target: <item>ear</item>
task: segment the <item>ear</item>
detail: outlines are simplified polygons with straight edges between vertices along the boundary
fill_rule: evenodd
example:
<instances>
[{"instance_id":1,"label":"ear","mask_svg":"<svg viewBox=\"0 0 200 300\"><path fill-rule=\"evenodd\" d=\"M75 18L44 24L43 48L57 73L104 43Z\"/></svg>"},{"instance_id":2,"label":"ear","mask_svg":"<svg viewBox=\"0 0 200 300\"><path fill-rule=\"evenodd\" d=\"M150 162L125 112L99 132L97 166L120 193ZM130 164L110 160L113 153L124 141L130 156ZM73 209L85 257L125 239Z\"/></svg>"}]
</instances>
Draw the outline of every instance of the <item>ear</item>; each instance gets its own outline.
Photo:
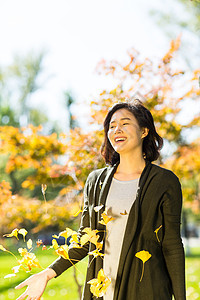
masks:
<instances>
[{"instance_id":1,"label":"ear","mask_svg":"<svg viewBox=\"0 0 200 300\"><path fill-rule=\"evenodd\" d=\"M140 137L144 138L148 135L149 131L149 129L147 128L142 128L142 136Z\"/></svg>"}]
</instances>

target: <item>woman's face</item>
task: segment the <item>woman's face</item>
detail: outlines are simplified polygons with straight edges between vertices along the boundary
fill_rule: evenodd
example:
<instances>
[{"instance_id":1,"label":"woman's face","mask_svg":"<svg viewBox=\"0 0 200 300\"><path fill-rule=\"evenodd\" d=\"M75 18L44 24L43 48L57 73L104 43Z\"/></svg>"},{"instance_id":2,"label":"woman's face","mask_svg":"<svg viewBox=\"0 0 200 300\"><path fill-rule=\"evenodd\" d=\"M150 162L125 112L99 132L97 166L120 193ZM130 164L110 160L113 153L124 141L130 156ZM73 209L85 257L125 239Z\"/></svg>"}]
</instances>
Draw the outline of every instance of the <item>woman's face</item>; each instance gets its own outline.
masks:
<instances>
[{"instance_id":1,"label":"woman's face","mask_svg":"<svg viewBox=\"0 0 200 300\"><path fill-rule=\"evenodd\" d=\"M134 151L138 151L142 153L142 145L143 139L148 133L147 129L141 129L136 119L133 114L126 109L119 109L113 114L109 125L109 129L107 134L110 142L115 151L119 153L120 155L129 153L132 154L136 152ZM147 131L147 134L144 133Z\"/></svg>"}]
</instances>

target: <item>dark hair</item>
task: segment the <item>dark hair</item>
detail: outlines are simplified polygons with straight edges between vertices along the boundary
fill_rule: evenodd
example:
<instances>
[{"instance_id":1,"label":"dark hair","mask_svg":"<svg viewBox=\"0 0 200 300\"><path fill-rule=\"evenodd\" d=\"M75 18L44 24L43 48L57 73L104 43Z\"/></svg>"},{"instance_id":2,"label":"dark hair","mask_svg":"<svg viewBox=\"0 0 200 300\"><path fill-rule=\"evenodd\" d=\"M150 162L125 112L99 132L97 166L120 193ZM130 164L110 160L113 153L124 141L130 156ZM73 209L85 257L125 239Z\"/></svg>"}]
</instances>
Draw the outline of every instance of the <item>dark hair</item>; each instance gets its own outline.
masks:
<instances>
[{"instance_id":1,"label":"dark hair","mask_svg":"<svg viewBox=\"0 0 200 300\"><path fill-rule=\"evenodd\" d=\"M111 107L104 121L104 141L101 148L101 153L106 163L112 165L120 161L120 157L118 153L114 150L108 138L107 134L109 129L110 121L113 115L117 110L122 109L126 109L133 114L139 124L140 128L148 128L149 130L148 135L144 138L142 151L145 159L149 161L154 161L158 159L159 155L159 151L163 145L163 139L158 134L155 127L153 118L151 112L146 108L144 106L140 100L136 99L131 102L126 102L118 103Z\"/></svg>"}]
</instances>

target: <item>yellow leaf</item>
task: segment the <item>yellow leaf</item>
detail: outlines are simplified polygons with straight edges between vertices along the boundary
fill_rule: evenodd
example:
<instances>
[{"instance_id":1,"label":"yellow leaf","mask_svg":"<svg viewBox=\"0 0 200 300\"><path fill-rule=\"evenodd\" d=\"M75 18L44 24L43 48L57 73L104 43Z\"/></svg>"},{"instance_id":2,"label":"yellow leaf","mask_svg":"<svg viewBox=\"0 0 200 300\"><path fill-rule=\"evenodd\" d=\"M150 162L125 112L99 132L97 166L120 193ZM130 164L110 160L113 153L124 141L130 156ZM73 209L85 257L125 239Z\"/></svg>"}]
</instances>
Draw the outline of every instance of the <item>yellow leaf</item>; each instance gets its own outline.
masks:
<instances>
[{"instance_id":1,"label":"yellow leaf","mask_svg":"<svg viewBox=\"0 0 200 300\"><path fill-rule=\"evenodd\" d=\"M35 255L34 253L30 253L26 251L27 252L24 252L22 260L21 260L17 262L21 265L25 264L23 265L27 266L29 271L33 268L41 268L41 267L38 260ZM26 249L21 249L24 250Z\"/></svg>"},{"instance_id":2,"label":"yellow leaf","mask_svg":"<svg viewBox=\"0 0 200 300\"><path fill-rule=\"evenodd\" d=\"M100 271L98 273L97 278L93 279L86 283L90 284L90 290L92 294L96 297L103 297L107 290L107 289L111 283L111 279L107 276L105 274L103 270L104 269L100 269Z\"/></svg>"},{"instance_id":3,"label":"yellow leaf","mask_svg":"<svg viewBox=\"0 0 200 300\"><path fill-rule=\"evenodd\" d=\"M99 231L95 230L91 230L91 228L87 227L83 230L83 232L87 233L83 235L80 240L81 246L82 246L88 242L90 242L96 245L97 245L97 242L99 238L100 237L95 234Z\"/></svg>"},{"instance_id":4,"label":"yellow leaf","mask_svg":"<svg viewBox=\"0 0 200 300\"><path fill-rule=\"evenodd\" d=\"M72 236L73 233L75 233L72 229L68 228L66 228L66 230L59 233L59 236L61 236L65 238L66 239L71 236Z\"/></svg>"},{"instance_id":5,"label":"yellow leaf","mask_svg":"<svg viewBox=\"0 0 200 300\"><path fill-rule=\"evenodd\" d=\"M125 211L120 213L122 215L127 215L128 214L126 210Z\"/></svg>"},{"instance_id":6,"label":"yellow leaf","mask_svg":"<svg viewBox=\"0 0 200 300\"><path fill-rule=\"evenodd\" d=\"M101 216L103 220L99 221L99 223L103 225L107 225L110 221L114 220L115 218L112 217L107 215L107 211L104 211L101 215Z\"/></svg>"},{"instance_id":7,"label":"yellow leaf","mask_svg":"<svg viewBox=\"0 0 200 300\"><path fill-rule=\"evenodd\" d=\"M95 250L88 253L89 255L93 255L95 259L97 257L99 256L102 257L106 254L104 254L98 251L100 250L96 249Z\"/></svg>"},{"instance_id":8,"label":"yellow leaf","mask_svg":"<svg viewBox=\"0 0 200 300\"><path fill-rule=\"evenodd\" d=\"M68 250L68 245L62 245L61 247L56 250L56 253L60 256L61 256L65 259L69 259Z\"/></svg>"},{"instance_id":9,"label":"yellow leaf","mask_svg":"<svg viewBox=\"0 0 200 300\"><path fill-rule=\"evenodd\" d=\"M99 242L97 242L96 247L98 250L102 250L103 246L103 241Z\"/></svg>"},{"instance_id":10,"label":"yellow leaf","mask_svg":"<svg viewBox=\"0 0 200 300\"><path fill-rule=\"evenodd\" d=\"M25 248L19 248L18 251L19 252L21 256L25 256L27 253L27 249Z\"/></svg>"},{"instance_id":11,"label":"yellow leaf","mask_svg":"<svg viewBox=\"0 0 200 300\"><path fill-rule=\"evenodd\" d=\"M19 234L23 235L24 243L25 241L25 237L28 232L27 233L26 229L23 228L19 230L18 233Z\"/></svg>"},{"instance_id":12,"label":"yellow leaf","mask_svg":"<svg viewBox=\"0 0 200 300\"><path fill-rule=\"evenodd\" d=\"M42 240L39 239L36 241L37 247L41 247L39 246L43 244Z\"/></svg>"},{"instance_id":13,"label":"yellow leaf","mask_svg":"<svg viewBox=\"0 0 200 300\"><path fill-rule=\"evenodd\" d=\"M73 242L77 244L79 243L78 236L76 232L74 234L73 232L71 239L70 238L70 243L74 243Z\"/></svg>"},{"instance_id":14,"label":"yellow leaf","mask_svg":"<svg viewBox=\"0 0 200 300\"><path fill-rule=\"evenodd\" d=\"M138 252L134 255L141 260L142 260L143 264L142 272L140 280L140 283L143 277L144 271L144 266L145 262L149 260L151 256L151 254L147 251L143 250Z\"/></svg>"},{"instance_id":15,"label":"yellow leaf","mask_svg":"<svg viewBox=\"0 0 200 300\"><path fill-rule=\"evenodd\" d=\"M53 238L59 239L59 236L57 235L52 235Z\"/></svg>"},{"instance_id":16,"label":"yellow leaf","mask_svg":"<svg viewBox=\"0 0 200 300\"><path fill-rule=\"evenodd\" d=\"M2 236L9 237L13 237L13 236L17 238L18 240L18 231L19 231L17 228L15 229L9 234L5 234Z\"/></svg>"},{"instance_id":17,"label":"yellow leaf","mask_svg":"<svg viewBox=\"0 0 200 300\"><path fill-rule=\"evenodd\" d=\"M41 187L43 196L44 194L45 196L46 188L47 190L47 185L46 184L42 184Z\"/></svg>"},{"instance_id":18,"label":"yellow leaf","mask_svg":"<svg viewBox=\"0 0 200 300\"><path fill-rule=\"evenodd\" d=\"M30 249L32 248L32 240L30 238L27 242L27 248Z\"/></svg>"},{"instance_id":19,"label":"yellow leaf","mask_svg":"<svg viewBox=\"0 0 200 300\"><path fill-rule=\"evenodd\" d=\"M52 241L52 244L51 248L54 248L56 251L59 247L59 246L56 240L54 238Z\"/></svg>"}]
</instances>

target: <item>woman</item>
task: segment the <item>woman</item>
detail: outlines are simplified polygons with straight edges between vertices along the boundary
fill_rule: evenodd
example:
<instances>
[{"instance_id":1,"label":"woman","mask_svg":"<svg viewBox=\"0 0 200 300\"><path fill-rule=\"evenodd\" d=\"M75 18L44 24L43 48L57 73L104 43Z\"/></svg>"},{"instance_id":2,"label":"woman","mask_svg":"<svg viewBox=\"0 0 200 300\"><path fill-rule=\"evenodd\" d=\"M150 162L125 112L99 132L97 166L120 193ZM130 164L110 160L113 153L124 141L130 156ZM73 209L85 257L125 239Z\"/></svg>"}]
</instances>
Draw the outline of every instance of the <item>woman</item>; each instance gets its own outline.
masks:
<instances>
[{"instance_id":1,"label":"woman","mask_svg":"<svg viewBox=\"0 0 200 300\"><path fill-rule=\"evenodd\" d=\"M86 182L84 193L84 206L79 233L79 238L84 234L83 230L87 227L98 230L103 244L104 261L100 256L94 259L90 256L83 296L84 300L100 299L109 300L171 300L173 294L176 300L185 300L185 277L184 254L180 233L180 223L182 200L181 187L178 179L172 172L151 163L159 157L159 151L162 146L163 141L156 131L151 113L144 107L140 101L136 100L131 103L119 103L113 106L106 116L104 123L105 138L102 148L102 154L108 167L91 172ZM40 298L49 279L59 275L74 263L83 258L96 247L93 243L87 243L81 248L73 248L69 250L70 261L60 257L45 270L31 277L19 285L18 289L28 284L27 290L17 300L23 299L28 296L27 300ZM103 298L96 298L91 294L89 281L97 277L98 271L103 267L107 276L112 277L112 282ZM106 227L99 222L106 208L108 215L113 217ZM96 211L94 207L101 209Z\"/></svg>"}]
</instances>

